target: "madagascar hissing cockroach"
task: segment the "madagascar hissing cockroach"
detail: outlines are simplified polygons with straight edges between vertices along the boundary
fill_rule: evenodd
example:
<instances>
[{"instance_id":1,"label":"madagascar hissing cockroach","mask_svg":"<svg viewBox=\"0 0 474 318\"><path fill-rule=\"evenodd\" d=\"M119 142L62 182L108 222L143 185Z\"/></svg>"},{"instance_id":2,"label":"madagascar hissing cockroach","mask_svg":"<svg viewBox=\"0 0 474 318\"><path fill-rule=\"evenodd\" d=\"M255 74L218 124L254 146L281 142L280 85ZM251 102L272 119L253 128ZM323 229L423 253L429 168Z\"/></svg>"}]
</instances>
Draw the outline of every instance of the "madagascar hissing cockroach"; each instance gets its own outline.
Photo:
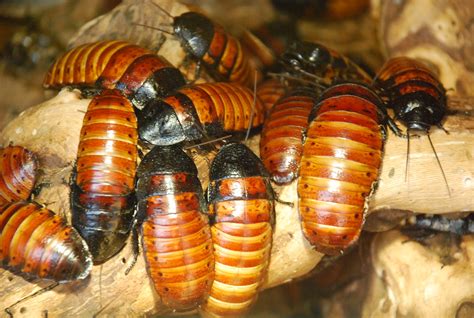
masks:
<instances>
[{"instance_id":1,"label":"madagascar hissing cockroach","mask_svg":"<svg viewBox=\"0 0 474 318\"><path fill-rule=\"evenodd\" d=\"M37 160L35 155L30 151L20 146L9 146L0 150L0 209L8 203L23 200L27 200L30 196L35 184L37 175Z\"/></svg>"},{"instance_id":2,"label":"madagascar hissing cockroach","mask_svg":"<svg viewBox=\"0 0 474 318\"><path fill-rule=\"evenodd\" d=\"M370 196L375 188L381 165L385 133L386 110L382 101L375 92L362 84L350 83L342 83L328 88L316 103L309 117L309 125L304 143L298 182L299 212L304 234L310 243L320 252L331 255L337 254L357 241L364 221Z\"/></svg>"},{"instance_id":3,"label":"madagascar hissing cockroach","mask_svg":"<svg viewBox=\"0 0 474 318\"><path fill-rule=\"evenodd\" d=\"M376 87L381 91L381 95L387 100L388 107L393 109L396 117L407 127L407 159L406 170L408 167L408 162L410 142L411 135L427 135L431 146L445 181L448 192L450 195L450 189L445 174L430 137L430 128L435 125L443 129L441 123L446 113L446 107L447 101L445 88L433 73L421 62L411 58L405 57L396 57L387 61L377 75L375 82Z\"/></svg>"},{"instance_id":4,"label":"madagascar hissing cockroach","mask_svg":"<svg viewBox=\"0 0 474 318\"><path fill-rule=\"evenodd\" d=\"M93 256L95 265L102 263L120 251L124 245L129 233L134 216L134 192L137 155L137 123L133 108L130 102L116 90L104 90L101 94L93 98L89 105L83 121L78 149L77 160L71 179L71 192L72 224L86 241Z\"/></svg>"},{"instance_id":5,"label":"madagascar hissing cockroach","mask_svg":"<svg viewBox=\"0 0 474 318\"><path fill-rule=\"evenodd\" d=\"M198 62L198 71L201 63L213 78L219 81L237 82L243 85L251 87L254 82L255 73L257 73L257 79L261 78L261 71L251 63L247 54L242 48L240 41L236 38L228 33L223 27L202 14L195 12L186 12L176 17L172 16L166 11L155 3L151 2L158 8L173 20L172 25L173 31L160 30L166 33L173 34L180 42L183 48L189 56Z\"/></svg>"},{"instance_id":6,"label":"madagascar hissing cockroach","mask_svg":"<svg viewBox=\"0 0 474 318\"><path fill-rule=\"evenodd\" d=\"M294 76L313 81L315 85L321 86L328 86L337 82L346 81L354 81L369 84L372 82L371 76L355 63L345 56L319 43L308 42L304 41L294 41L280 57L280 61L287 72Z\"/></svg>"},{"instance_id":7,"label":"madagascar hissing cockroach","mask_svg":"<svg viewBox=\"0 0 474 318\"><path fill-rule=\"evenodd\" d=\"M87 246L75 229L66 224L66 220L44 207L32 202L18 201L5 207L0 213L0 264L5 268L15 273L20 273L28 277L53 280L59 283L82 279L88 276L92 267L92 258Z\"/></svg>"},{"instance_id":8,"label":"madagascar hissing cockroach","mask_svg":"<svg viewBox=\"0 0 474 318\"><path fill-rule=\"evenodd\" d=\"M207 194L211 224L211 230L214 247L215 267L215 276L209 297L202 307L205 316L229 316L236 317L244 314L256 299L259 290L262 284L268 267L272 238L272 229L274 214L274 197L268 174L259 158L252 151L242 144L232 143L222 147L211 164L210 173L210 182Z\"/></svg>"},{"instance_id":9,"label":"madagascar hissing cockroach","mask_svg":"<svg viewBox=\"0 0 474 318\"><path fill-rule=\"evenodd\" d=\"M304 18L308 19L319 18L333 20L343 19L356 16L367 10L370 4L370 0L294 0L271 0L272 3L275 8L281 11L297 18Z\"/></svg>"},{"instance_id":10,"label":"madagascar hissing cockroach","mask_svg":"<svg viewBox=\"0 0 474 318\"><path fill-rule=\"evenodd\" d=\"M50 68L43 82L43 87L57 89L67 86L80 88L117 89L127 96L135 107L141 109L149 100L164 96L175 89L185 84L184 78L178 69L174 67L163 57L155 54L149 50L125 41L107 40L84 44L68 51L58 59Z\"/></svg>"},{"instance_id":11,"label":"madagascar hissing cockroach","mask_svg":"<svg viewBox=\"0 0 474 318\"><path fill-rule=\"evenodd\" d=\"M278 184L285 184L291 182L297 177L303 148L303 133L306 129L308 125L308 117L317 98L316 92L311 89L294 89L282 98L274 105L264 123L260 141L260 156L273 181Z\"/></svg>"},{"instance_id":12,"label":"madagascar hissing cockroach","mask_svg":"<svg viewBox=\"0 0 474 318\"><path fill-rule=\"evenodd\" d=\"M265 110L260 100L247 88L236 83L203 83L183 87L162 100L155 100L146 105L138 116L139 131L140 139L154 145L168 145L186 141L192 141L208 136L218 137L224 133L239 133L244 132L251 128L256 128L263 124Z\"/></svg>"},{"instance_id":13,"label":"madagascar hissing cockroach","mask_svg":"<svg viewBox=\"0 0 474 318\"><path fill-rule=\"evenodd\" d=\"M266 113L268 114L272 108L279 99L284 96L287 91L288 87L281 79L275 78L270 78L265 80L258 85L256 93L262 102L264 106Z\"/></svg>"},{"instance_id":14,"label":"madagascar hissing cockroach","mask_svg":"<svg viewBox=\"0 0 474 318\"><path fill-rule=\"evenodd\" d=\"M139 166L137 173L138 224L141 225L141 232L146 264L149 275L153 281L154 285L164 304L175 310L182 311L194 309L204 301L208 294L214 275L214 265L212 243L208 219L204 213L207 209L200 182L197 176L197 169L192 159L177 145L160 147L156 146L144 157Z\"/></svg>"}]
</instances>

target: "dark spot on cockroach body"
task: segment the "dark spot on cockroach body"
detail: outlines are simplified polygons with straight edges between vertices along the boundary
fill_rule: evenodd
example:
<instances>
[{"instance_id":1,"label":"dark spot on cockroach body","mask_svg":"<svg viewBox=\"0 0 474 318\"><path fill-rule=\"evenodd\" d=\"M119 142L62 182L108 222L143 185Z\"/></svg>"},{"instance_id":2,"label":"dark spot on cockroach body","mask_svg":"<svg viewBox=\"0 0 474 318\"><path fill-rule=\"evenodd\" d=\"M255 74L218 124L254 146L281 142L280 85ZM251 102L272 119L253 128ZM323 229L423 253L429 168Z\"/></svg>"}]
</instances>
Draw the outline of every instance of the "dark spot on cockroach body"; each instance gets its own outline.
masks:
<instances>
[{"instance_id":1,"label":"dark spot on cockroach body","mask_svg":"<svg viewBox=\"0 0 474 318\"><path fill-rule=\"evenodd\" d=\"M210 268L211 264L209 261L206 265L207 268Z\"/></svg>"},{"instance_id":2,"label":"dark spot on cockroach body","mask_svg":"<svg viewBox=\"0 0 474 318\"><path fill-rule=\"evenodd\" d=\"M16 192L17 194L21 194L21 191L17 189Z\"/></svg>"},{"instance_id":3,"label":"dark spot on cockroach body","mask_svg":"<svg viewBox=\"0 0 474 318\"><path fill-rule=\"evenodd\" d=\"M317 236L318 235L316 231L317 230L313 230L311 231L313 235Z\"/></svg>"},{"instance_id":4,"label":"dark spot on cockroach body","mask_svg":"<svg viewBox=\"0 0 474 318\"><path fill-rule=\"evenodd\" d=\"M167 288L166 286L164 289L165 292L168 292L169 290L168 286Z\"/></svg>"},{"instance_id":5,"label":"dark spot on cockroach body","mask_svg":"<svg viewBox=\"0 0 474 318\"><path fill-rule=\"evenodd\" d=\"M157 261L158 261L158 256L154 256L154 260Z\"/></svg>"},{"instance_id":6,"label":"dark spot on cockroach body","mask_svg":"<svg viewBox=\"0 0 474 318\"><path fill-rule=\"evenodd\" d=\"M359 218L359 214L357 212L355 215L355 219L358 219Z\"/></svg>"},{"instance_id":7,"label":"dark spot on cockroach body","mask_svg":"<svg viewBox=\"0 0 474 318\"><path fill-rule=\"evenodd\" d=\"M5 152L2 157L5 158L6 156Z\"/></svg>"},{"instance_id":8,"label":"dark spot on cockroach body","mask_svg":"<svg viewBox=\"0 0 474 318\"><path fill-rule=\"evenodd\" d=\"M367 172L366 175L367 177L371 177L372 173L371 175L371 172Z\"/></svg>"},{"instance_id":9,"label":"dark spot on cockroach body","mask_svg":"<svg viewBox=\"0 0 474 318\"><path fill-rule=\"evenodd\" d=\"M308 212L310 211L310 208L309 207L305 207L305 211Z\"/></svg>"},{"instance_id":10,"label":"dark spot on cockroach body","mask_svg":"<svg viewBox=\"0 0 474 318\"><path fill-rule=\"evenodd\" d=\"M373 157L374 155L374 153L373 152L369 152L369 156Z\"/></svg>"},{"instance_id":11,"label":"dark spot on cockroach body","mask_svg":"<svg viewBox=\"0 0 474 318\"><path fill-rule=\"evenodd\" d=\"M163 275L163 273L162 272L158 272L158 276L162 277Z\"/></svg>"},{"instance_id":12,"label":"dark spot on cockroach body","mask_svg":"<svg viewBox=\"0 0 474 318\"><path fill-rule=\"evenodd\" d=\"M16 153L14 156L13 154L13 158L16 159L17 157Z\"/></svg>"},{"instance_id":13,"label":"dark spot on cockroach body","mask_svg":"<svg viewBox=\"0 0 474 318\"><path fill-rule=\"evenodd\" d=\"M16 258L16 256L14 256L13 255L12 260L15 260Z\"/></svg>"},{"instance_id":14,"label":"dark spot on cockroach body","mask_svg":"<svg viewBox=\"0 0 474 318\"><path fill-rule=\"evenodd\" d=\"M129 122L131 121L131 118L130 117L126 117L126 121Z\"/></svg>"},{"instance_id":15,"label":"dark spot on cockroach body","mask_svg":"<svg viewBox=\"0 0 474 318\"><path fill-rule=\"evenodd\" d=\"M304 184L303 186L305 189L308 188L308 184Z\"/></svg>"},{"instance_id":16,"label":"dark spot on cockroach body","mask_svg":"<svg viewBox=\"0 0 474 318\"><path fill-rule=\"evenodd\" d=\"M93 118L90 116L88 116L88 120L91 120Z\"/></svg>"},{"instance_id":17,"label":"dark spot on cockroach body","mask_svg":"<svg viewBox=\"0 0 474 318\"><path fill-rule=\"evenodd\" d=\"M347 235L343 235L342 239L346 240L348 237Z\"/></svg>"},{"instance_id":18,"label":"dark spot on cockroach body","mask_svg":"<svg viewBox=\"0 0 474 318\"><path fill-rule=\"evenodd\" d=\"M131 138L133 137L132 134L128 134L128 137Z\"/></svg>"},{"instance_id":19,"label":"dark spot on cockroach body","mask_svg":"<svg viewBox=\"0 0 474 318\"><path fill-rule=\"evenodd\" d=\"M120 106L125 106L124 102L120 102Z\"/></svg>"},{"instance_id":20,"label":"dark spot on cockroach body","mask_svg":"<svg viewBox=\"0 0 474 318\"><path fill-rule=\"evenodd\" d=\"M315 142L311 142L311 145L314 146L315 144Z\"/></svg>"}]
</instances>

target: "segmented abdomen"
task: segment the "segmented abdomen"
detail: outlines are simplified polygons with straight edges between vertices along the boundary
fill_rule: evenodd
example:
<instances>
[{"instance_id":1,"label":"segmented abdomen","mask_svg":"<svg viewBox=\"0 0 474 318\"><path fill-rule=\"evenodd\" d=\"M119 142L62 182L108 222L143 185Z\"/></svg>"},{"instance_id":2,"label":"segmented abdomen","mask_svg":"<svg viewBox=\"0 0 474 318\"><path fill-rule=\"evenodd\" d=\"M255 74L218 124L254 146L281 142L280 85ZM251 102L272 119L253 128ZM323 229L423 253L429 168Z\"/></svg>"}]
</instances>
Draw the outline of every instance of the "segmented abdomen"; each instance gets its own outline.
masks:
<instances>
[{"instance_id":1,"label":"segmented abdomen","mask_svg":"<svg viewBox=\"0 0 474 318\"><path fill-rule=\"evenodd\" d=\"M383 139L378 112L382 103L372 91L362 85L354 84L341 84L327 90L317 103L310 116L310 122L306 135L300 167L300 175L298 181L299 211L304 234L309 241L318 251L328 254L335 254L339 253L358 239L365 216L368 200L378 178L382 157Z\"/></svg>"},{"instance_id":2,"label":"segmented abdomen","mask_svg":"<svg viewBox=\"0 0 474 318\"><path fill-rule=\"evenodd\" d=\"M272 108L279 99L284 96L287 88L285 84L281 80L277 79L269 79L264 81L258 86L257 91L257 95L263 103L266 113L270 112Z\"/></svg>"},{"instance_id":3,"label":"segmented abdomen","mask_svg":"<svg viewBox=\"0 0 474 318\"><path fill-rule=\"evenodd\" d=\"M59 282L63 282L85 278L89 275L92 265L91 256L85 243L76 231L71 227L67 225L65 220L48 209L37 204L19 201L6 206L0 213L0 262L4 268L14 271L18 271L35 278L49 279Z\"/></svg>"},{"instance_id":4,"label":"segmented abdomen","mask_svg":"<svg viewBox=\"0 0 474 318\"><path fill-rule=\"evenodd\" d=\"M28 199L32 191L36 181L37 160L35 155L28 150L20 146L9 146L0 150L0 211L7 203Z\"/></svg>"},{"instance_id":5,"label":"segmented abdomen","mask_svg":"<svg viewBox=\"0 0 474 318\"><path fill-rule=\"evenodd\" d=\"M112 89L118 89L132 100L135 106L142 108L149 98L164 96L172 90L185 84L184 79L180 72L165 59L149 50L125 41L101 41L82 45L68 51L51 66L42 85L47 88L59 88L69 85L83 87L94 87Z\"/></svg>"},{"instance_id":6,"label":"segmented abdomen","mask_svg":"<svg viewBox=\"0 0 474 318\"><path fill-rule=\"evenodd\" d=\"M137 123L133 108L129 101L116 90L105 90L91 101L85 115L81 131L74 180L71 193L71 198L73 213L72 223L89 245L95 263L101 263L117 253L124 245L129 232L134 213L134 184L137 155Z\"/></svg>"},{"instance_id":7,"label":"segmented abdomen","mask_svg":"<svg viewBox=\"0 0 474 318\"><path fill-rule=\"evenodd\" d=\"M265 166L269 172L273 181L279 184L283 184L291 182L297 177L303 148L303 131L308 127L308 117L316 99L315 95L308 91L296 90L291 92L275 104L264 124L261 136L260 145L260 156Z\"/></svg>"},{"instance_id":8,"label":"segmented abdomen","mask_svg":"<svg viewBox=\"0 0 474 318\"><path fill-rule=\"evenodd\" d=\"M139 219L143 219L142 228L143 245L148 272L154 283L155 288L164 303L175 310L182 311L195 308L203 302L207 296L214 276L214 267L212 243L209 225L207 216L203 214L205 207L200 183L197 177L197 170L192 161L177 145L170 147L155 147L144 158L140 165L138 172L137 194L139 202Z\"/></svg>"},{"instance_id":9,"label":"segmented abdomen","mask_svg":"<svg viewBox=\"0 0 474 318\"><path fill-rule=\"evenodd\" d=\"M211 177L208 193L209 205L209 211L212 221L211 231L214 245L215 265L215 277L209 297L203 307L205 315L214 317L229 316L239 316L245 314L255 300L262 284L268 267L272 237L273 199L270 188L268 178L263 176L263 166L259 159L249 150L242 151L243 145L237 144L232 144L223 147L212 164L210 173ZM231 170L235 174L229 176Z\"/></svg>"}]
</instances>

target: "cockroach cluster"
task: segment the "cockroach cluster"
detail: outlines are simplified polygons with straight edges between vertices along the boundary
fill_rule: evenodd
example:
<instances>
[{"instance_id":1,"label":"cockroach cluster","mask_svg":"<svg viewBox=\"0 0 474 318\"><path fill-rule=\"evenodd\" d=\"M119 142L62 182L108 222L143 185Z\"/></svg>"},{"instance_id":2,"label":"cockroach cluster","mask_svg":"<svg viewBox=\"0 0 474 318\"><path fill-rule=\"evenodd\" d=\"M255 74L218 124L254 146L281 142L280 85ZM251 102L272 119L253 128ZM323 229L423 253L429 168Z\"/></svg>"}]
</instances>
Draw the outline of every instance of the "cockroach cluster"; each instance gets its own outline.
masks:
<instances>
[{"instance_id":1,"label":"cockroach cluster","mask_svg":"<svg viewBox=\"0 0 474 318\"><path fill-rule=\"evenodd\" d=\"M34 187L38 162L33 153L19 146L6 147L0 151L0 255L4 268L25 275L63 283L88 277L92 266L104 263L123 248L131 232L139 235L148 273L163 303L174 310L185 311L198 308L203 316L238 316L244 314L255 301L268 267L273 234L275 193L271 184L285 185L297 181L298 203L302 232L315 249L330 256L340 254L358 240L367 211L368 201L375 190L381 167L387 126L399 137L428 133L432 125L440 126L446 111L445 88L423 63L406 57L390 58L374 78L349 58L321 44L296 40L290 44L263 37L259 39L275 59L268 69L259 68L252 58L239 39L201 13L187 12L175 18L159 7L172 20L172 31L160 30L176 37L188 55L207 71L217 82L195 84L187 83L181 72L164 58L143 47L121 40L100 41L73 48L57 59L44 79L43 87L56 89L71 87L80 89L84 95L93 97L84 116L77 156L70 183L71 193L72 227L65 220L29 198ZM194 161L183 149L193 147L207 151L202 145L224 137L224 143L210 144L218 152L210 166L208 190L203 191ZM260 158L241 142L261 129ZM396 118L408 128L404 134L396 125L386 109L392 109ZM323 8L335 16L345 15L330 8ZM276 7L285 8L285 1L274 1ZM148 153L140 158L141 150Z\"/></svg>"}]
</instances>

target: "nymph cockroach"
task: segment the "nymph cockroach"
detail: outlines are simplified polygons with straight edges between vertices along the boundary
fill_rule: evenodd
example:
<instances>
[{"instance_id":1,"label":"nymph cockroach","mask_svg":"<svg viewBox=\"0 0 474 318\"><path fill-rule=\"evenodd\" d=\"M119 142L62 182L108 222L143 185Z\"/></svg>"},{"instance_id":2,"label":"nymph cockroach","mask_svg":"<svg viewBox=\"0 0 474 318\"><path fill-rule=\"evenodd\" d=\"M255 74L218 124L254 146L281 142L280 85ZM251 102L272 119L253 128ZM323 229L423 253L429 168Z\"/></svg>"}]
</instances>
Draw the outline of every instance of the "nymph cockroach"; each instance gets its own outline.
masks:
<instances>
[{"instance_id":1,"label":"nymph cockroach","mask_svg":"<svg viewBox=\"0 0 474 318\"><path fill-rule=\"evenodd\" d=\"M134 192L137 155L137 123L132 104L116 90L104 90L101 94L93 98L89 105L83 121L81 132L76 165L72 175L71 186L72 223L86 241L96 264L102 263L120 251L124 245L129 233L134 216Z\"/></svg>"},{"instance_id":2,"label":"nymph cockroach","mask_svg":"<svg viewBox=\"0 0 474 318\"><path fill-rule=\"evenodd\" d=\"M308 240L318 251L328 254L337 254L357 241L365 218L367 203L376 185L382 160L382 152L384 143L386 114L382 100L369 88L360 84L350 83L342 83L327 89L316 103L309 117L309 125L304 143L298 182L299 210L303 232Z\"/></svg>"},{"instance_id":3,"label":"nymph cockroach","mask_svg":"<svg viewBox=\"0 0 474 318\"><path fill-rule=\"evenodd\" d=\"M214 266L212 242L207 215L203 214L207 210L195 164L177 144L172 146L155 147L143 158L138 169L137 174L138 222L141 227L142 240L148 273L153 281L156 290L165 304L175 310L189 310L195 308L202 303L207 296L214 276Z\"/></svg>"},{"instance_id":4,"label":"nymph cockroach","mask_svg":"<svg viewBox=\"0 0 474 318\"><path fill-rule=\"evenodd\" d=\"M422 63L414 59L406 57L399 57L388 60L379 72L375 80L375 85L381 92L382 96L386 98L388 107L393 109L396 117L407 127L407 162L406 166L408 169L408 164L410 141L411 135L427 135L429 141L439 165L449 193L450 191L445 174L430 137L430 128L435 125L443 129L441 123L446 113L446 90L434 74Z\"/></svg>"},{"instance_id":5,"label":"nymph cockroach","mask_svg":"<svg viewBox=\"0 0 474 318\"><path fill-rule=\"evenodd\" d=\"M263 124L265 111L261 101L247 88L235 83L204 83L184 87L162 100L155 100L148 104L138 116L139 130L140 139L155 145L168 145L186 141L192 141L208 136L220 136L224 133L235 133L244 132L251 128L256 128Z\"/></svg>"},{"instance_id":6,"label":"nymph cockroach","mask_svg":"<svg viewBox=\"0 0 474 318\"><path fill-rule=\"evenodd\" d=\"M290 45L286 51L281 56L280 60L286 71L295 76L314 82L314 85L323 86L328 86L334 83L344 81L354 81L369 84L372 82L371 76L355 63L345 56L321 44L303 41L296 41Z\"/></svg>"},{"instance_id":7,"label":"nymph cockroach","mask_svg":"<svg viewBox=\"0 0 474 318\"><path fill-rule=\"evenodd\" d=\"M0 213L0 264L5 268L15 273L20 273L29 277L53 280L59 283L82 279L88 276L92 267L92 259L86 244L75 230L66 224L66 220L44 207L32 202L19 201L6 206Z\"/></svg>"},{"instance_id":8,"label":"nymph cockroach","mask_svg":"<svg viewBox=\"0 0 474 318\"><path fill-rule=\"evenodd\" d=\"M167 95L171 91L185 84L184 76L164 58L155 54L149 50L125 41L114 41L109 40L85 44L70 50L58 59L50 68L43 82L43 87L57 89L66 86L82 88L117 89L129 98L135 107L141 109L150 100Z\"/></svg>"},{"instance_id":9,"label":"nymph cockroach","mask_svg":"<svg viewBox=\"0 0 474 318\"><path fill-rule=\"evenodd\" d=\"M215 279L208 299L202 308L205 315L216 316L239 316L245 313L256 299L258 291L262 284L268 266L271 246L274 198L268 175L261 161L252 151L242 144L233 144L223 145L211 165L210 172L210 182L207 194L215 259Z\"/></svg>"},{"instance_id":10,"label":"nymph cockroach","mask_svg":"<svg viewBox=\"0 0 474 318\"><path fill-rule=\"evenodd\" d=\"M262 132L260 142L260 156L273 181L278 184L285 184L291 182L297 177L303 148L303 133L308 126L308 117L317 98L316 94L313 90L295 89L279 100L271 110L268 117L265 121Z\"/></svg>"},{"instance_id":11,"label":"nymph cockroach","mask_svg":"<svg viewBox=\"0 0 474 318\"><path fill-rule=\"evenodd\" d=\"M27 200L30 196L35 184L37 175L37 160L35 155L28 150L20 146L9 146L0 150L0 209L8 203L23 200Z\"/></svg>"},{"instance_id":12,"label":"nymph cockroach","mask_svg":"<svg viewBox=\"0 0 474 318\"><path fill-rule=\"evenodd\" d=\"M172 32L160 30L175 35L188 55L198 62L198 72L201 63L213 78L219 81L225 81L236 82L248 86L253 86L255 75L257 72L257 78L261 78L261 74L260 70L252 65L246 53L242 48L241 44L238 39L231 35L221 26L202 14L195 12L187 12L175 17L153 2L152 3L173 20L172 26L173 30Z\"/></svg>"},{"instance_id":13,"label":"nymph cockroach","mask_svg":"<svg viewBox=\"0 0 474 318\"><path fill-rule=\"evenodd\" d=\"M266 113L268 114L272 108L279 99L284 96L287 91L288 87L282 80L275 78L269 78L258 85L257 90L257 95L263 103Z\"/></svg>"}]
</instances>

